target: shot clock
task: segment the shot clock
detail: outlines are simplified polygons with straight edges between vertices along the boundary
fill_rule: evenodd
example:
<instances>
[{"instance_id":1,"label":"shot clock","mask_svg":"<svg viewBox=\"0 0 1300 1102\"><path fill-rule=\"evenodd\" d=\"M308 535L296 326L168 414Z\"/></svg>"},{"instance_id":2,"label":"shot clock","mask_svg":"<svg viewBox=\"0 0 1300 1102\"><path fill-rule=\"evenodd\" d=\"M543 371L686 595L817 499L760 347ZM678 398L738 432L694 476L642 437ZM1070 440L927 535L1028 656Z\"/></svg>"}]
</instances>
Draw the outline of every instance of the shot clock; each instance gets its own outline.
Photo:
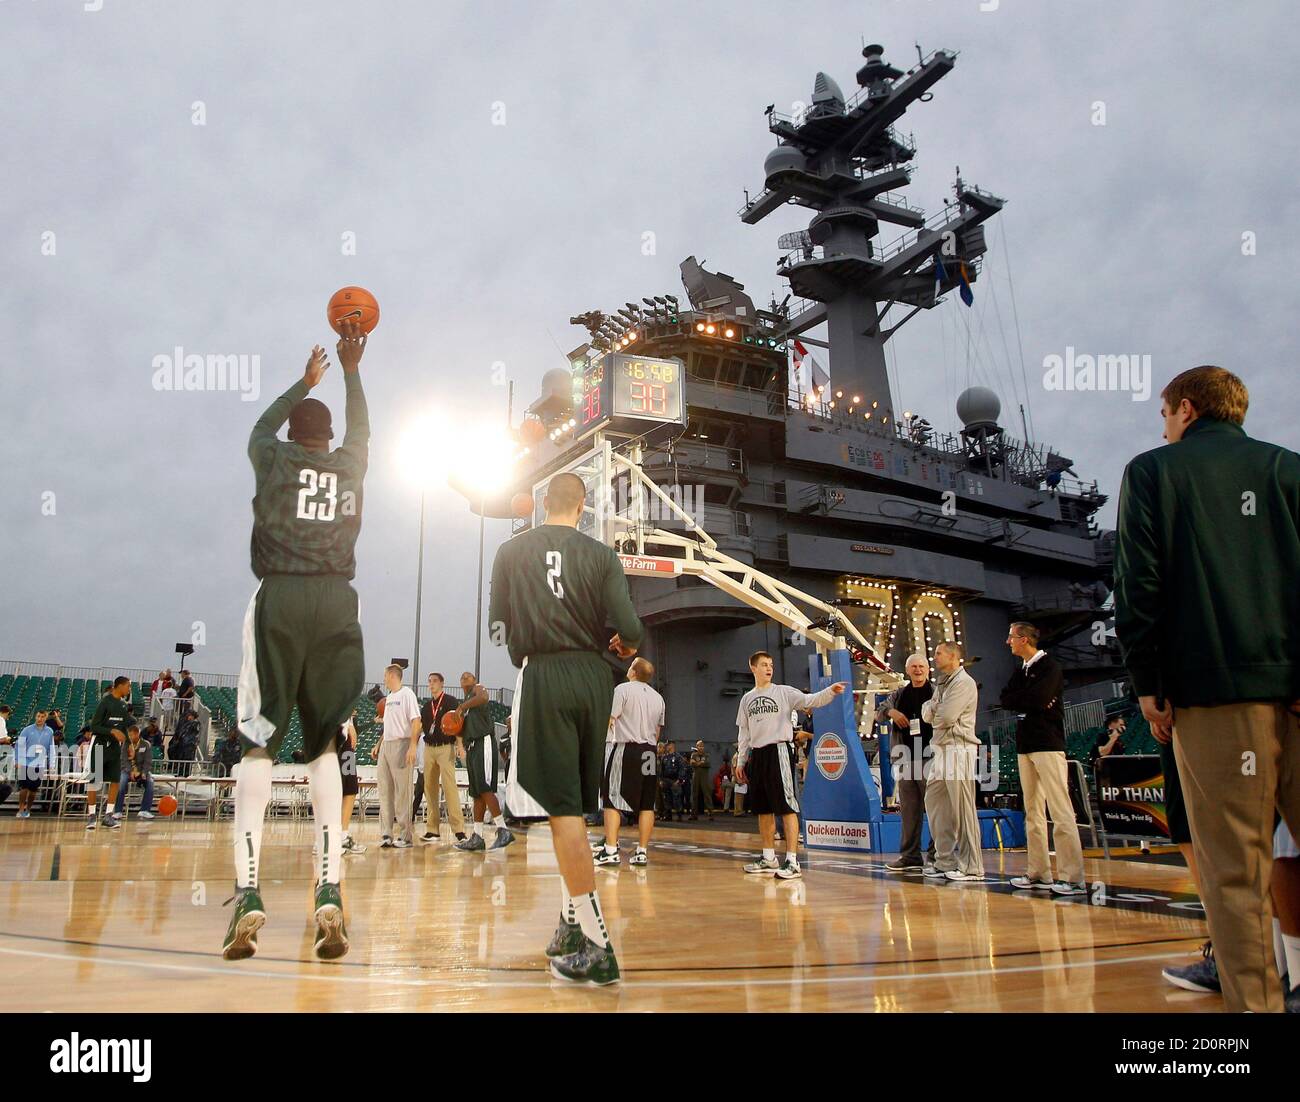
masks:
<instances>
[{"instance_id":1,"label":"shot clock","mask_svg":"<svg viewBox=\"0 0 1300 1102\"><path fill-rule=\"evenodd\" d=\"M649 426L640 423L685 424L684 371L681 361L618 353L574 368L574 415L578 421L576 436L605 426L639 433Z\"/></svg>"}]
</instances>

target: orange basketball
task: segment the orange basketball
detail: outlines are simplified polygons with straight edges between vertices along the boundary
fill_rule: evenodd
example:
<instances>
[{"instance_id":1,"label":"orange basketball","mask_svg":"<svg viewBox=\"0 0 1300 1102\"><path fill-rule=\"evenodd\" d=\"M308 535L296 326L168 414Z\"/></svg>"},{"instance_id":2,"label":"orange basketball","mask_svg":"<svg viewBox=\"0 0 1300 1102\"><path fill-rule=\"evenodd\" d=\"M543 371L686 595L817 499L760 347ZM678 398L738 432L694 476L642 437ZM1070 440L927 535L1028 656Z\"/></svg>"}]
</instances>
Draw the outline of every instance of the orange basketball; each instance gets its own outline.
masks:
<instances>
[{"instance_id":1,"label":"orange basketball","mask_svg":"<svg viewBox=\"0 0 1300 1102\"><path fill-rule=\"evenodd\" d=\"M522 519L531 516L534 510L533 496L523 491L514 495L511 500L511 510L515 517Z\"/></svg>"},{"instance_id":2,"label":"orange basketball","mask_svg":"<svg viewBox=\"0 0 1300 1102\"><path fill-rule=\"evenodd\" d=\"M378 324L380 313L377 301L369 291L360 287L352 286L340 289L330 298L327 309L327 319L335 332L341 333L340 324L343 320L354 318L360 322L363 333L369 334Z\"/></svg>"},{"instance_id":3,"label":"orange basketball","mask_svg":"<svg viewBox=\"0 0 1300 1102\"><path fill-rule=\"evenodd\" d=\"M171 795L163 795L158 802L158 813L165 817L175 814L178 805L175 797Z\"/></svg>"},{"instance_id":4,"label":"orange basketball","mask_svg":"<svg viewBox=\"0 0 1300 1102\"><path fill-rule=\"evenodd\" d=\"M384 718L386 705L386 698L382 698L375 703L375 710L377 718L382 720Z\"/></svg>"},{"instance_id":5,"label":"orange basketball","mask_svg":"<svg viewBox=\"0 0 1300 1102\"><path fill-rule=\"evenodd\" d=\"M459 713L452 711L443 716L441 723L442 734L449 737L454 737L459 735L463 727L463 719Z\"/></svg>"},{"instance_id":6,"label":"orange basketball","mask_svg":"<svg viewBox=\"0 0 1300 1102\"><path fill-rule=\"evenodd\" d=\"M540 443L546 436L545 426L541 420L535 417L531 417L523 420L519 431L522 441L529 446L534 446Z\"/></svg>"}]
</instances>

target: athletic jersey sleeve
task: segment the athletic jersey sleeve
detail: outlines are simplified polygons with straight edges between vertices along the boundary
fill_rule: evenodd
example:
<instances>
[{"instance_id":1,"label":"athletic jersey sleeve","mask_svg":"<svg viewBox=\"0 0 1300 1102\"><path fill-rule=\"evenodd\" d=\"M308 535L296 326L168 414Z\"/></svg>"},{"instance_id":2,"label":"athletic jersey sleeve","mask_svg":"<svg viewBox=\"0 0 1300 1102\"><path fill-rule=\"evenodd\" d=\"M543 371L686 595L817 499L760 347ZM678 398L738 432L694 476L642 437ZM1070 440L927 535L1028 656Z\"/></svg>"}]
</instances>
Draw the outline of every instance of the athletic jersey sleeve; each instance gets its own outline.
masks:
<instances>
[{"instance_id":1,"label":"athletic jersey sleeve","mask_svg":"<svg viewBox=\"0 0 1300 1102\"><path fill-rule=\"evenodd\" d=\"M364 476L368 463L368 445L370 437L370 427L367 403L358 371L344 373L346 393L346 431L340 450L347 458L352 470L353 477L360 478Z\"/></svg>"},{"instance_id":2,"label":"athletic jersey sleeve","mask_svg":"<svg viewBox=\"0 0 1300 1102\"><path fill-rule=\"evenodd\" d=\"M304 380L299 380L278 398L270 406L254 425L249 439L248 454L256 475L260 479L268 470L275 446L279 443L277 434L287 419L293 406L308 395L309 389Z\"/></svg>"},{"instance_id":3,"label":"athletic jersey sleeve","mask_svg":"<svg viewBox=\"0 0 1300 1102\"><path fill-rule=\"evenodd\" d=\"M804 693L792 687L786 687L786 705L792 710L812 709L823 706L833 700L835 695L831 687L827 686L826 688L816 693Z\"/></svg>"},{"instance_id":4,"label":"athletic jersey sleeve","mask_svg":"<svg viewBox=\"0 0 1300 1102\"><path fill-rule=\"evenodd\" d=\"M623 703L626 695L623 689L623 685L621 684L615 687L611 707L611 719L618 719L623 713Z\"/></svg>"},{"instance_id":5,"label":"athletic jersey sleeve","mask_svg":"<svg viewBox=\"0 0 1300 1102\"><path fill-rule=\"evenodd\" d=\"M749 755L751 735L746 707L746 700L743 696L738 711L737 716L738 738L737 761L739 767L744 767Z\"/></svg>"},{"instance_id":6,"label":"athletic jersey sleeve","mask_svg":"<svg viewBox=\"0 0 1300 1102\"><path fill-rule=\"evenodd\" d=\"M643 626L637 616L631 599L626 576L623 571L621 561L611 548L607 557L607 565L603 588L605 610L622 642L631 648L639 647L643 636Z\"/></svg>"},{"instance_id":7,"label":"athletic jersey sleeve","mask_svg":"<svg viewBox=\"0 0 1300 1102\"><path fill-rule=\"evenodd\" d=\"M508 564L509 556L506 545L499 550L494 559L491 576L488 620L489 628L489 640L493 645L502 646L508 645L510 636L510 569Z\"/></svg>"}]
</instances>

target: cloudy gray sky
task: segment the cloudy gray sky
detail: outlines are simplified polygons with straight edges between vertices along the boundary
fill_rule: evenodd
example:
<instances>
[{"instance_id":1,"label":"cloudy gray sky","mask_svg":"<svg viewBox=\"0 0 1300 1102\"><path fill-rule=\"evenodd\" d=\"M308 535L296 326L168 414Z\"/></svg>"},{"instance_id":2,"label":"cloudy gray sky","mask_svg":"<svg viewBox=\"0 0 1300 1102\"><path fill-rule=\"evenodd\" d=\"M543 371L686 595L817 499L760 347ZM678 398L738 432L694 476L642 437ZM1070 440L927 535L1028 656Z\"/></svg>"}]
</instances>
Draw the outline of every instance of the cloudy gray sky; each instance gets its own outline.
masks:
<instances>
[{"instance_id":1,"label":"cloudy gray sky","mask_svg":"<svg viewBox=\"0 0 1300 1102\"><path fill-rule=\"evenodd\" d=\"M941 45L961 52L956 71L904 120L920 147L909 201L933 212L947 193L954 170L1008 200L973 312L953 302L912 321L897 340L901 403L950 428L952 398L967 381L992 383L1015 409L1002 332L1019 380L1002 230L1017 300L1034 428L1113 494L1127 457L1159 442L1158 399L1043 391L1043 357L1078 352L1150 354L1156 383L1197 362L1219 362L1243 374L1252 390L1251 433L1296 447L1297 231L1300 201L1289 3L1089 2L907 0L843 3L535 3L165 2L0 0L6 62L0 74L6 169L0 199L3 269L0 463L0 658L157 667L198 620L207 630L194 669L236 671L242 613L255 583L247 563L252 477L243 448L260 409L298 377L313 343L330 343L323 305L336 286L361 283L377 293L384 314L364 363L374 431L357 581L371 677L390 656L411 653L418 493L397 467L396 440L416 412L433 405L467 419L506 414L491 365L504 361L520 408L581 334L566 324L571 314L677 288L677 262L690 253L735 275L759 301L777 290L775 234L806 225L807 212L789 207L755 228L737 221L743 188L758 192L770 137L762 108L807 100L818 68L851 93L862 41L879 41L900 68ZM472 664L476 523L458 496L433 490L422 662L454 673ZM260 356L261 396L156 391L154 359L175 350ZM997 354L968 369L964 341L969 321ZM341 423L343 389L337 366L319 391ZM509 663L490 651L484 680L504 684ZM488 526L489 555L506 531L497 521Z\"/></svg>"}]
</instances>

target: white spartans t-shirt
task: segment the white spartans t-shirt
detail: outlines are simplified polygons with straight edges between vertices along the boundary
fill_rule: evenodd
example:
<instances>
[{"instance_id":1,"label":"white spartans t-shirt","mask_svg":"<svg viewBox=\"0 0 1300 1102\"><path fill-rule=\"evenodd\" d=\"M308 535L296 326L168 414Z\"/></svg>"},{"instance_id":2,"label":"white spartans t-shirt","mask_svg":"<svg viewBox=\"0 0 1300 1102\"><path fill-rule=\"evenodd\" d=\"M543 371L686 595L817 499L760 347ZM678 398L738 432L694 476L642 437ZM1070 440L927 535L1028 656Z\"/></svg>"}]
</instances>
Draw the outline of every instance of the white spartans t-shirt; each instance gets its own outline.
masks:
<instances>
[{"instance_id":1,"label":"white spartans t-shirt","mask_svg":"<svg viewBox=\"0 0 1300 1102\"><path fill-rule=\"evenodd\" d=\"M409 740L411 736L412 721L419 718L420 709L417 697L410 687L403 686L396 691L388 694L386 698L383 733L383 741Z\"/></svg>"}]
</instances>

